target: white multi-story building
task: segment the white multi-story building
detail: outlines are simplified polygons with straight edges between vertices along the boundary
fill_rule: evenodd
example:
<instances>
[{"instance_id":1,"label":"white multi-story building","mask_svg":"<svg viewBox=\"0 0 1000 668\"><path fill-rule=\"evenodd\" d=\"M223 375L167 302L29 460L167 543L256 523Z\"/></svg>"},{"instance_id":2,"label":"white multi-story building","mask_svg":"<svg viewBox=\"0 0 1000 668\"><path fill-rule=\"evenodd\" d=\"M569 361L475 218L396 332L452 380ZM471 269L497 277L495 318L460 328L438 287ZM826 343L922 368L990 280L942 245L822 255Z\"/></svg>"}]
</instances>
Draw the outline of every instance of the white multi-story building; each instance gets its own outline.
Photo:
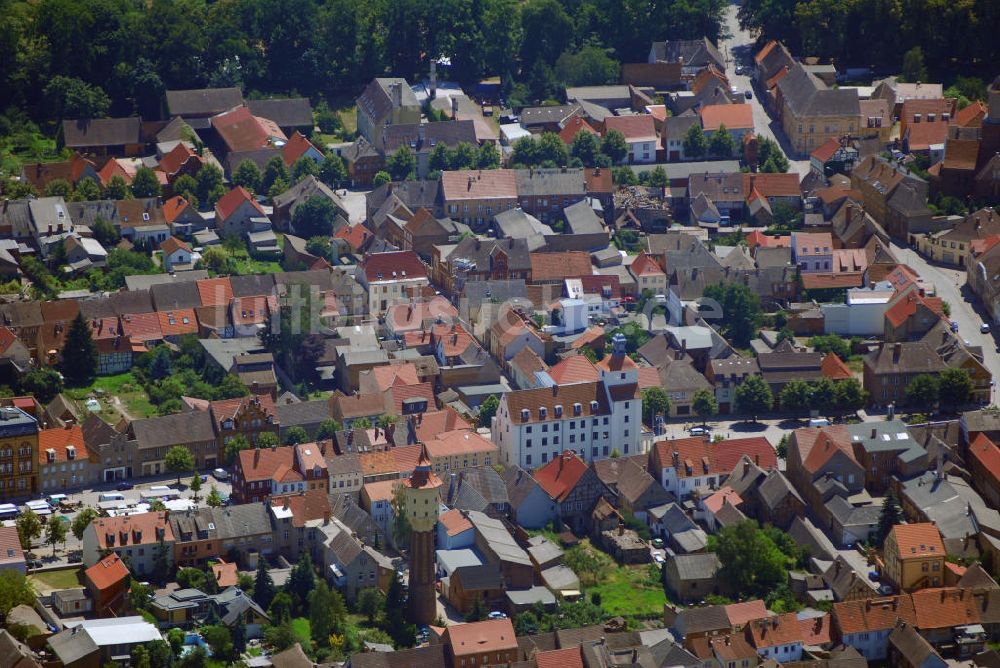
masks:
<instances>
[{"instance_id":1,"label":"white multi-story building","mask_svg":"<svg viewBox=\"0 0 1000 668\"><path fill-rule=\"evenodd\" d=\"M642 453L647 446L642 439L641 400L638 384L638 373L634 365L623 363L627 358L619 340L598 381L569 384L515 391L504 394L491 424L491 433L500 450L501 463L507 466L515 464L530 470L546 463L567 449L575 451L586 461L608 458L616 451L622 456Z\"/></svg>"},{"instance_id":2,"label":"white multi-story building","mask_svg":"<svg viewBox=\"0 0 1000 668\"><path fill-rule=\"evenodd\" d=\"M393 304L409 302L413 293L430 284L425 266L413 250L371 254L357 267L356 279L368 292L369 314L385 314Z\"/></svg>"}]
</instances>

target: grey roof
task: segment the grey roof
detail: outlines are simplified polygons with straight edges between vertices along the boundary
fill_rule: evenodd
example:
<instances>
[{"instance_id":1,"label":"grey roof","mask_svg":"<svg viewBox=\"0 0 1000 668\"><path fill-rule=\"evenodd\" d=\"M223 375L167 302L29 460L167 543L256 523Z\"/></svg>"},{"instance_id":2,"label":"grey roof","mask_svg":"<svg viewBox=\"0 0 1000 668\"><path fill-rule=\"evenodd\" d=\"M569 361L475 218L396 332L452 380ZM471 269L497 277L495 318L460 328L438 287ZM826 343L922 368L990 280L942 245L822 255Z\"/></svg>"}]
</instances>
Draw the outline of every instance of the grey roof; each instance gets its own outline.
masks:
<instances>
[{"instance_id":1,"label":"grey roof","mask_svg":"<svg viewBox=\"0 0 1000 668\"><path fill-rule=\"evenodd\" d=\"M324 399L320 399L289 404L278 404L275 408L281 427L302 426L311 425L330 418L331 414L328 402Z\"/></svg>"},{"instance_id":2,"label":"grey roof","mask_svg":"<svg viewBox=\"0 0 1000 668\"><path fill-rule=\"evenodd\" d=\"M516 298L527 298L527 291L525 281L521 278L511 280L471 281L464 284L463 295L471 304L494 300L501 302Z\"/></svg>"},{"instance_id":3,"label":"grey roof","mask_svg":"<svg viewBox=\"0 0 1000 668\"><path fill-rule=\"evenodd\" d=\"M705 553L703 554L691 554L677 555L668 557L666 563L677 575L680 580L689 580L710 579L714 578L721 567L721 563L715 553Z\"/></svg>"},{"instance_id":4,"label":"grey roof","mask_svg":"<svg viewBox=\"0 0 1000 668\"><path fill-rule=\"evenodd\" d=\"M299 203L313 196L320 196L330 200L340 209L344 210L342 199L329 187L313 175L309 175L279 195L274 198L274 208L279 209L287 205L291 205L289 212L293 214Z\"/></svg>"},{"instance_id":5,"label":"grey roof","mask_svg":"<svg viewBox=\"0 0 1000 668\"><path fill-rule=\"evenodd\" d=\"M452 580L459 578L465 590L475 590L500 589L503 585L503 577L497 565L472 565L456 567L451 576Z\"/></svg>"},{"instance_id":6,"label":"grey roof","mask_svg":"<svg viewBox=\"0 0 1000 668\"><path fill-rule=\"evenodd\" d=\"M491 467L466 468L458 474L457 483L459 492L468 489L474 489L487 503L496 505L507 504L509 500L508 493L503 479L497 471Z\"/></svg>"},{"instance_id":7,"label":"grey roof","mask_svg":"<svg viewBox=\"0 0 1000 668\"><path fill-rule=\"evenodd\" d=\"M513 238L498 240L471 238L464 238L456 245L448 257L451 262L462 257L475 265L478 271L489 272L493 265L493 259L497 254L502 253L507 256L507 265L510 271L525 271L530 269L531 265L528 244L524 239Z\"/></svg>"},{"instance_id":8,"label":"grey roof","mask_svg":"<svg viewBox=\"0 0 1000 668\"><path fill-rule=\"evenodd\" d=\"M530 473L516 465L514 465L505 469L502 475L506 485L511 506L516 510L529 496L536 488L540 489L540 486Z\"/></svg>"},{"instance_id":9,"label":"grey roof","mask_svg":"<svg viewBox=\"0 0 1000 668\"><path fill-rule=\"evenodd\" d=\"M222 608L224 612L221 621L227 626L233 626L246 611L252 610L258 615L266 619L270 619L264 610L238 587L232 586L212 597L216 604Z\"/></svg>"},{"instance_id":10,"label":"grey roof","mask_svg":"<svg viewBox=\"0 0 1000 668\"><path fill-rule=\"evenodd\" d=\"M908 665L924 668L942 668L947 665L931 644L921 636L912 624L898 624L889 636L889 644L896 649Z\"/></svg>"},{"instance_id":11,"label":"grey roof","mask_svg":"<svg viewBox=\"0 0 1000 668\"><path fill-rule=\"evenodd\" d=\"M408 145L415 152L425 151L430 152L438 144L453 147L461 143L465 143L476 146L477 142L475 127L475 123L469 119L428 123L391 125L385 128L382 135L383 143L382 150L386 153L391 153L403 146Z\"/></svg>"},{"instance_id":12,"label":"grey roof","mask_svg":"<svg viewBox=\"0 0 1000 668\"><path fill-rule=\"evenodd\" d=\"M574 571L564 564L557 564L541 571L540 574L543 582L550 588L558 591L562 591L572 589L579 589L580 582L578 577Z\"/></svg>"},{"instance_id":13,"label":"grey roof","mask_svg":"<svg viewBox=\"0 0 1000 668\"><path fill-rule=\"evenodd\" d=\"M614 102L620 100L626 100L630 99L630 87L627 85L600 85L569 87L565 91L567 100L574 101L584 100L597 103L604 102Z\"/></svg>"},{"instance_id":14,"label":"grey roof","mask_svg":"<svg viewBox=\"0 0 1000 668\"><path fill-rule=\"evenodd\" d=\"M192 412L134 420L129 424L140 449L154 448L214 441L215 435L212 418L208 412L194 411Z\"/></svg>"},{"instance_id":15,"label":"grey roof","mask_svg":"<svg viewBox=\"0 0 1000 668\"><path fill-rule=\"evenodd\" d=\"M447 665L445 652L447 645L441 643L428 645L412 649L401 650L389 653L373 652L359 653L350 657L350 668L429 668Z\"/></svg>"},{"instance_id":16,"label":"grey roof","mask_svg":"<svg viewBox=\"0 0 1000 668\"><path fill-rule=\"evenodd\" d=\"M761 483L758 489L761 499L768 508L772 510L776 508L789 495L793 497L803 504L802 498L783 473L775 469L771 471Z\"/></svg>"},{"instance_id":17,"label":"grey roof","mask_svg":"<svg viewBox=\"0 0 1000 668\"><path fill-rule=\"evenodd\" d=\"M117 118L66 120L62 122L64 144L67 148L102 146L115 146L135 144L141 143L141 119L137 117Z\"/></svg>"},{"instance_id":18,"label":"grey roof","mask_svg":"<svg viewBox=\"0 0 1000 668\"><path fill-rule=\"evenodd\" d=\"M150 290L154 285L188 283L194 284L195 281L209 278L208 270L191 270L179 272L175 274L152 274L129 276L126 277L126 286L129 291L135 292L140 291L144 292ZM195 306L200 305L200 302Z\"/></svg>"},{"instance_id":19,"label":"grey roof","mask_svg":"<svg viewBox=\"0 0 1000 668\"><path fill-rule=\"evenodd\" d=\"M288 98L284 99L261 99L248 101L247 105L253 115L269 119L281 127L301 127L312 128L314 123L311 104L307 98Z\"/></svg>"},{"instance_id":20,"label":"grey roof","mask_svg":"<svg viewBox=\"0 0 1000 668\"><path fill-rule=\"evenodd\" d=\"M678 532L671 535L671 539L683 553L694 553L703 551L708 546L708 537L705 531L699 527L691 530Z\"/></svg>"},{"instance_id":21,"label":"grey roof","mask_svg":"<svg viewBox=\"0 0 1000 668\"><path fill-rule=\"evenodd\" d=\"M878 524L881 507L878 505L855 507L844 496L833 496L825 505L828 512L845 528L854 527L874 526Z\"/></svg>"},{"instance_id":22,"label":"grey roof","mask_svg":"<svg viewBox=\"0 0 1000 668\"><path fill-rule=\"evenodd\" d=\"M700 117L692 113L688 113L677 116L670 116L665 119L664 139L669 140L683 140L690 128L696 125L700 126Z\"/></svg>"},{"instance_id":23,"label":"grey roof","mask_svg":"<svg viewBox=\"0 0 1000 668\"><path fill-rule=\"evenodd\" d=\"M243 103L243 96L239 88L233 87L229 88L220 88L173 90L166 91L166 102L169 115L174 116L210 116L226 111Z\"/></svg>"},{"instance_id":24,"label":"grey roof","mask_svg":"<svg viewBox=\"0 0 1000 668\"><path fill-rule=\"evenodd\" d=\"M483 537L487 544L497 555L501 560L530 566L531 562L526 552L520 547L500 520L496 520L476 511L468 511L467 516L477 533Z\"/></svg>"},{"instance_id":25,"label":"grey roof","mask_svg":"<svg viewBox=\"0 0 1000 668\"><path fill-rule=\"evenodd\" d=\"M528 250L537 250L545 244L544 236L556 234L550 226L542 223L536 218L518 207L497 214L494 218L497 233L499 237L527 240Z\"/></svg>"},{"instance_id":26,"label":"grey roof","mask_svg":"<svg viewBox=\"0 0 1000 668\"><path fill-rule=\"evenodd\" d=\"M699 634L732 628L725 607L721 605L711 605L707 606L685 609L679 613L675 626L678 630L682 630L686 635Z\"/></svg>"},{"instance_id":27,"label":"grey roof","mask_svg":"<svg viewBox=\"0 0 1000 668\"><path fill-rule=\"evenodd\" d=\"M363 546L358 540L345 531L340 531L330 542L328 546L339 566L345 567L352 563L363 552Z\"/></svg>"},{"instance_id":28,"label":"grey roof","mask_svg":"<svg viewBox=\"0 0 1000 668\"><path fill-rule=\"evenodd\" d=\"M266 352L266 349L257 337L244 337L231 339L200 339L199 342L206 353L218 366L227 371L232 367L235 357Z\"/></svg>"},{"instance_id":29,"label":"grey roof","mask_svg":"<svg viewBox=\"0 0 1000 668\"><path fill-rule=\"evenodd\" d=\"M193 281L174 283L164 283L151 286L150 292L155 308L159 311L164 311L176 309L191 309L202 305L197 283Z\"/></svg>"},{"instance_id":30,"label":"grey roof","mask_svg":"<svg viewBox=\"0 0 1000 668\"><path fill-rule=\"evenodd\" d=\"M886 421L851 425L847 427L853 443L858 444L869 453L882 452L900 452L899 457L904 461L913 461L926 456L926 451L909 433L907 425L900 420Z\"/></svg>"},{"instance_id":31,"label":"grey roof","mask_svg":"<svg viewBox=\"0 0 1000 668\"><path fill-rule=\"evenodd\" d=\"M266 296L274 293L275 283L274 274L263 274L259 275L232 276L230 279L234 297Z\"/></svg>"},{"instance_id":32,"label":"grey roof","mask_svg":"<svg viewBox=\"0 0 1000 668\"><path fill-rule=\"evenodd\" d=\"M526 550L536 563L540 564L544 564L560 558L564 555L563 550L554 543L543 536L536 536L528 539L529 546Z\"/></svg>"},{"instance_id":33,"label":"grey roof","mask_svg":"<svg viewBox=\"0 0 1000 668\"><path fill-rule=\"evenodd\" d=\"M706 67L710 64L723 71L725 70L725 60L715 45L706 36L700 39L653 42L651 49L655 61L674 62L680 62L687 67Z\"/></svg>"},{"instance_id":34,"label":"grey roof","mask_svg":"<svg viewBox=\"0 0 1000 668\"><path fill-rule=\"evenodd\" d=\"M588 201L584 199L564 209L563 212L571 233L576 234L584 234L599 233L604 231L604 227Z\"/></svg>"},{"instance_id":35,"label":"grey roof","mask_svg":"<svg viewBox=\"0 0 1000 668\"><path fill-rule=\"evenodd\" d=\"M829 89L818 78L806 71L800 63L794 63L786 75L779 80L777 84L785 102L796 117L823 116L860 116L860 106L856 89L849 88L839 89Z\"/></svg>"},{"instance_id":36,"label":"grey roof","mask_svg":"<svg viewBox=\"0 0 1000 668\"><path fill-rule=\"evenodd\" d=\"M482 565L482 560L473 549L464 548L464 549L436 550L436 560L443 565L444 569L448 572L454 572L457 568L476 566Z\"/></svg>"},{"instance_id":37,"label":"grey roof","mask_svg":"<svg viewBox=\"0 0 1000 668\"><path fill-rule=\"evenodd\" d=\"M259 534L267 534L272 530L267 505L258 503L253 504L242 504L220 508L211 508L211 515L216 527L217 534L220 540L232 539Z\"/></svg>"},{"instance_id":38,"label":"grey roof","mask_svg":"<svg viewBox=\"0 0 1000 668\"><path fill-rule=\"evenodd\" d=\"M75 628L71 629L68 628L48 638L48 646L64 665L70 665L94 653L98 652L99 648L90 635Z\"/></svg>"},{"instance_id":39,"label":"grey roof","mask_svg":"<svg viewBox=\"0 0 1000 668\"><path fill-rule=\"evenodd\" d=\"M835 547L825 534L814 525L808 518L796 517L789 528L788 532L798 545L807 549L814 558L833 559L837 552Z\"/></svg>"},{"instance_id":40,"label":"grey roof","mask_svg":"<svg viewBox=\"0 0 1000 668\"><path fill-rule=\"evenodd\" d=\"M538 125L557 124L562 125L571 117L579 111L579 105L573 104L563 105L535 107L526 107L521 109L520 114L520 118L522 126L527 127L534 125Z\"/></svg>"},{"instance_id":41,"label":"grey roof","mask_svg":"<svg viewBox=\"0 0 1000 668\"><path fill-rule=\"evenodd\" d=\"M685 512L677 503L670 503L650 509L648 513L660 521L669 534L680 533L698 528L698 526Z\"/></svg>"},{"instance_id":42,"label":"grey roof","mask_svg":"<svg viewBox=\"0 0 1000 668\"><path fill-rule=\"evenodd\" d=\"M390 91L391 86L399 86L401 102L404 107L419 107L419 103L410 86L405 79L396 77L375 78L365 89L357 101L358 108L368 115L378 123L396 107Z\"/></svg>"},{"instance_id":43,"label":"grey roof","mask_svg":"<svg viewBox=\"0 0 1000 668\"><path fill-rule=\"evenodd\" d=\"M509 601L516 606L527 606L539 603L545 606L550 606L555 605L556 601L554 594L546 587L540 585L536 585L527 589L515 590L506 590L505 594Z\"/></svg>"},{"instance_id":44,"label":"grey roof","mask_svg":"<svg viewBox=\"0 0 1000 668\"><path fill-rule=\"evenodd\" d=\"M584 168L538 168L536 169L515 169L515 177L518 197L554 195L585 195L587 191Z\"/></svg>"}]
</instances>

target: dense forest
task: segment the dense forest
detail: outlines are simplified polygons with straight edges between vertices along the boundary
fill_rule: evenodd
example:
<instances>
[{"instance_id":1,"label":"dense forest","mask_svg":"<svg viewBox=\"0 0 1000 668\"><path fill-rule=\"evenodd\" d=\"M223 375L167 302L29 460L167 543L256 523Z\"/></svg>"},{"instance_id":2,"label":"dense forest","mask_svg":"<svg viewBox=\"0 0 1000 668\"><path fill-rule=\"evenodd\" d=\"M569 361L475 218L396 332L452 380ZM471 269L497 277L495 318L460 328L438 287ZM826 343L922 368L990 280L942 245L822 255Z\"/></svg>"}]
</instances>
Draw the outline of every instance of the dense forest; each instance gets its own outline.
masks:
<instances>
[{"instance_id":1,"label":"dense forest","mask_svg":"<svg viewBox=\"0 0 1000 668\"><path fill-rule=\"evenodd\" d=\"M765 39L783 40L794 54L835 58L844 65L855 67L871 67L879 74L892 74L903 68L906 54L920 53L932 80L950 83L957 75L977 76L989 81L997 74L1000 61L1000 3L996 0L744 0L739 11L740 26L750 29Z\"/></svg>"},{"instance_id":2,"label":"dense forest","mask_svg":"<svg viewBox=\"0 0 1000 668\"><path fill-rule=\"evenodd\" d=\"M652 40L719 36L724 0L221 0L0 0L0 105L27 109L36 122L87 113L94 116L136 113L156 117L163 89L240 85L249 93L296 94L335 100L353 96L374 76L390 73L415 79L427 75L430 58L451 58L450 78L471 83L484 76L502 75L508 94L526 101L556 97L560 84L600 83L617 78L617 63L644 60Z\"/></svg>"}]
</instances>

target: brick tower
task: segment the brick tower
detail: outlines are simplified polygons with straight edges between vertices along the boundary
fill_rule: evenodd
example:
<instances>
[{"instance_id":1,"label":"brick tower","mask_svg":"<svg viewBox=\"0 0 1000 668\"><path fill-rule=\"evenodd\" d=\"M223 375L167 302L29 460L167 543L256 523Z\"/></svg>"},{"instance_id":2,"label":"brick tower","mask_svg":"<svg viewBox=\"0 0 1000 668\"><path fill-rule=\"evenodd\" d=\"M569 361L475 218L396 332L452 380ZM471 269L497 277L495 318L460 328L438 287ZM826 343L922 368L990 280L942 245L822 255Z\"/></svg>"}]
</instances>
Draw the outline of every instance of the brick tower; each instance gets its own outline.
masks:
<instances>
[{"instance_id":1,"label":"brick tower","mask_svg":"<svg viewBox=\"0 0 1000 668\"><path fill-rule=\"evenodd\" d=\"M409 584L409 620L415 624L431 624L437 616L435 580L435 530L439 515L439 488L443 483L434 473L426 453L422 453L414 472L405 483L406 512L411 526Z\"/></svg>"}]
</instances>

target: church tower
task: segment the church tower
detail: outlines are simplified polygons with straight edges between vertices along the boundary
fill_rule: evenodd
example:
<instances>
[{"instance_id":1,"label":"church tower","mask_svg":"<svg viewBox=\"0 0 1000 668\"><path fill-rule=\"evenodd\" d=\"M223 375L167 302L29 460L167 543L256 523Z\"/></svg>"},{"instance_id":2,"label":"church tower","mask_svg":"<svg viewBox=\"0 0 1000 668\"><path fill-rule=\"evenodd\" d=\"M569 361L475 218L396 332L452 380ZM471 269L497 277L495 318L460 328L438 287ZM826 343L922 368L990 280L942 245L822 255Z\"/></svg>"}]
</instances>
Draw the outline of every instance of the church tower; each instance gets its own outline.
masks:
<instances>
[{"instance_id":1,"label":"church tower","mask_svg":"<svg viewBox=\"0 0 1000 668\"><path fill-rule=\"evenodd\" d=\"M409 620L415 624L431 624L437 616L435 580L435 531L439 516L439 492L442 482L433 472L430 460L423 452L412 475L405 483L406 513L411 526L409 585Z\"/></svg>"}]
</instances>

